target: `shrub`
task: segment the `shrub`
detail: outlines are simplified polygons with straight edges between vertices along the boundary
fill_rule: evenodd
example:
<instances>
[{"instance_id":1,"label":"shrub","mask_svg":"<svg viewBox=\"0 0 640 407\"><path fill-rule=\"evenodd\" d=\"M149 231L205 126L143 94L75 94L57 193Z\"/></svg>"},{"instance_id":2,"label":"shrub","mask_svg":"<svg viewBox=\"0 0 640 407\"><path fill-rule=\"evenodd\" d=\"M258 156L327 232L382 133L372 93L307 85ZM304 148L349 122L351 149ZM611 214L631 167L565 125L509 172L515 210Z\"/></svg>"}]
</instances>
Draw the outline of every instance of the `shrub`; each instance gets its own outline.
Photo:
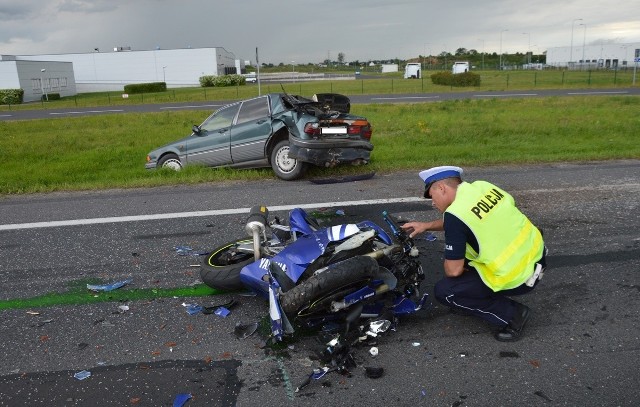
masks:
<instances>
[{"instance_id":1,"label":"shrub","mask_svg":"<svg viewBox=\"0 0 640 407\"><path fill-rule=\"evenodd\" d=\"M242 75L232 74L230 75L224 75L220 76L210 75L206 75L199 78L199 80L201 87L222 87L242 85L246 85L246 78Z\"/></svg>"},{"instance_id":2,"label":"shrub","mask_svg":"<svg viewBox=\"0 0 640 407\"><path fill-rule=\"evenodd\" d=\"M460 73L455 75L450 72L438 72L431 75L432 83L439 85L452 86L457 87L476 86L480 86L481 81L480 79L480 75L470 72Z\"/></svg>"},{"instance_id":3,"label":"shrub","mask_svg":"<svg viewBox=\"0 0 640 407\"><path fill-rule=\"evenodd\" d=\"M124 86L124 93L131 94L146 93L159 92L163 92L167 90L166 82L153 82L151 83L129 84Z\"/></svg>"},{"instance_id":4,"label":"shrub","mask_svg":"<svg viewBox=\"0 0 640 407\"><path fill-rule=\"evenodd\" d=\"M19 104L23 103L24 89L0 89L0 104Z\"/></svg>"}]
</instances>

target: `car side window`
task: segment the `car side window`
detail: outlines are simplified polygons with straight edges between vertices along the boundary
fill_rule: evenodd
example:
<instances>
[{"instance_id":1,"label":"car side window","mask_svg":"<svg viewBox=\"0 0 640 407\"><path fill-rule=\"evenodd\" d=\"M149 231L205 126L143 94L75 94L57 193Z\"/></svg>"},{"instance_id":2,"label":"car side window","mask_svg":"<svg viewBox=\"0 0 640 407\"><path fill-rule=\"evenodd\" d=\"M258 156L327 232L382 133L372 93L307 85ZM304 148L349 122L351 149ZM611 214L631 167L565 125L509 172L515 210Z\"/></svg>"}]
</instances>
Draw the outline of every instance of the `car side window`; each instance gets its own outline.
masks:
<instances>
[{"instance_id":1,"label":"car side window","mask_svg":"<svg viewBox=\"0 0 640 407\"><path fill-rule=\"evenodd\" d=\"M231 126L238 110L241 104L235 104L230 106L222 108L212 115L199 126L202 131L211 132L227 128Z\"/></svg>"},{"instance_id":2,"label":"car side window","mask_svg":"<svg viewBox=\"0 0 640 407\"><path fill-rule=\"evenodd\" d=\"M269 109L268 107L267 96L258 98L246 101L242 103L236 124L244 123L264 118L269 116Z\"/></svg>"}]
</instances>

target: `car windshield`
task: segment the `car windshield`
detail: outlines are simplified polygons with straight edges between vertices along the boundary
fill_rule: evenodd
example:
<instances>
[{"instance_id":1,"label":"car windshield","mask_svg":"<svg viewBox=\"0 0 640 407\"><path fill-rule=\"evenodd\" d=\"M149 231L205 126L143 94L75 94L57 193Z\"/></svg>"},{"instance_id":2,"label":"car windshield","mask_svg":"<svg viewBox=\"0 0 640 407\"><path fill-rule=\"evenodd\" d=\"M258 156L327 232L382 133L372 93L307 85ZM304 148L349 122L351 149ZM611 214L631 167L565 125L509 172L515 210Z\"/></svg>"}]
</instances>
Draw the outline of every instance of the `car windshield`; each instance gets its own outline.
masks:
<instances>
[{"instance_id":1,"label":"car windshield","mask_svg":"<svg viewBox=\"0 0 640 407\"><path fill-rule=\"evenodd\" d=\"M223 129L231 126L239 108L240 104L234 104L220 109L203 122L200 126L201 131L210 132Z\"/></svg>"}]
</instances>

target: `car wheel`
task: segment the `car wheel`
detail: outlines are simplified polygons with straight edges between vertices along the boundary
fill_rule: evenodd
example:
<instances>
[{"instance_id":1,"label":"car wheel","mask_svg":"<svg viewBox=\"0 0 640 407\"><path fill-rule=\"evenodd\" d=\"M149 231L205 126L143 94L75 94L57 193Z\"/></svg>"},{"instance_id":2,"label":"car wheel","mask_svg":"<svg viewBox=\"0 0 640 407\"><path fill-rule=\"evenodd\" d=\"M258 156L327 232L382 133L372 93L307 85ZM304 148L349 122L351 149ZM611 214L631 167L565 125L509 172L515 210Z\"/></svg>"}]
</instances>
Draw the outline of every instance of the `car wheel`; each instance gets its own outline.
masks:
<instances>
[{"instance_id":1,"label":"car wheel","mask_svg":"<svg viewBox=\"0 0 640 407\"><path fill-rule=\"evenodd\" d=\"M306 164L298 160L289 157L289 151L290 149L288 140L284 140L277 143L271 154L271 165L276 176L284 180L293 180L302 176L306 168Z\"/></svg>"},{"instance_id":2,"label":"car wheel","mask_svg":"<svg viewBox=\"0 0 640 407\"><path fill-rule=\"evenodd\" d=\"M179 159L177 155L173 154L168 154L160 158L157 165L158 168L167 168L176 171L180 171L182 168L182 164Z\"/></svg>"}]
</instances>

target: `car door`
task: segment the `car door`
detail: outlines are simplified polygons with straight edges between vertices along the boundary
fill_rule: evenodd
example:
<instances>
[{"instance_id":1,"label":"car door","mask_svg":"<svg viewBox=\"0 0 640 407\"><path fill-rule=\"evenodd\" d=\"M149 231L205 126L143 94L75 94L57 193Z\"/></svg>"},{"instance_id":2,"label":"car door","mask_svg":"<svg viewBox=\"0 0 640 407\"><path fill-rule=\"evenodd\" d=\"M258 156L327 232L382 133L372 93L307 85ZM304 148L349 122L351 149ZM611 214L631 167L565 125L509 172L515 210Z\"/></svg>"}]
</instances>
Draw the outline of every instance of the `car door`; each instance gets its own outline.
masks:
<instances>
[{"instance_id":1,"label":"car door","mask_svg":"<svg viewBox=\"0 0 640 407\"><path fill-rule=\"evenodd\" d=\"M232 124L237 114L240 104L238 103L221 108L203 122L199 127L199 133L194 133L187 143L187 163L191 164L195 163L199 163L209 166L218 166L232 164L230 145L229 143Z\"/></svg>"},{"instance_id":2,"label":"car door","mask_svg":"<svg viewBox=\"0 0 640 407\"><path fill-rule=\"evenodd\" d=\"M268 100L268 96L264 96L242 102L235 124L231 130L230 142L231 148L231 157L234 164L239 163L265 159L265 144L272 131L271 120Z\"/></svg>"}]
</instances>

